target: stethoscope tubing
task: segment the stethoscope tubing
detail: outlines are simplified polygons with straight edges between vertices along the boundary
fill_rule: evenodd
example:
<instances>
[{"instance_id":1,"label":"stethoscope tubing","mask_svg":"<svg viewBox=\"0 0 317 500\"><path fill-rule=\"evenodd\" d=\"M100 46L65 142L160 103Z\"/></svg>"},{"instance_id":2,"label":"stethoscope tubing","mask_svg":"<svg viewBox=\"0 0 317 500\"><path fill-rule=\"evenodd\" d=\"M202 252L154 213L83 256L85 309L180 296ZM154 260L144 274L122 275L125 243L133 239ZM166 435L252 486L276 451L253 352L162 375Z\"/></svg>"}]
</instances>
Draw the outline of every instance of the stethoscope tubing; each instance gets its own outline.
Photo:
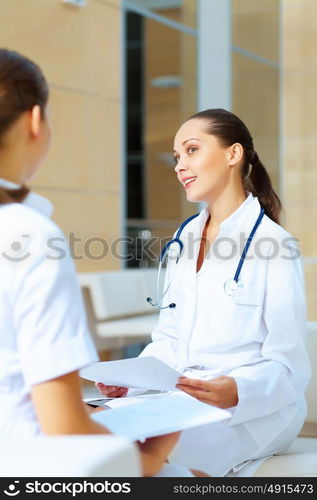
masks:
<instances>
[{"instance_id":1,"label":"stethoscope tubing","mask_svg":"<svg viewBox=\"0 0 317 500\"><path fill-rule=\"evenodd\" d=\"M179 239L184 228L188 223L199 215L199 213L197 213L187 219L182 223L177 232L174 238L167 243L163 248L160 254L156 287L156 292L157 302L153 303L152 299L148 296L147 300L152 306L157 307L161 309L172 308L176 307L176 303L172 303L166 306L162 306L162 302L170 286L170 282L159 299L159 292L160 278L163 261L167 251L172 244L177 243L179 246L179 254L176 260L176 264L177 264L182 253L184 246L183 242ZM238 264L233 280L231 279L225 282L224 288L226 291L226 285L233 281L234 286L238 284L239 278L246 256L255 233L262 220L265 213L264 207L263 209L262 207L260 213L253 227L245 245Z\"/></svg>"},{"instance_id":2,"label":"stethoscope tubing","mask_svg":"<svg viewBox=\"0 0 317 500\"><path fill-rule=\"evenodd\" d=\"M243 264L247 254L248 250L253 238L256 231L258 227L261 222L265 212L263 208L262 207L259 215L249 236L246 243L240 258L239 264L238 264L236 272L234 276L234 281L238 282L238 281Z\"/></svg>"},{"instance_id":3,"label":"stethoscope tubing","mask_svg":"<svg viewBox=\"0 0 317 500\"><path fill-rule=\"evenodd\" d=\"M161 252L159 257L159 261L161 262L166 252L170 246L172 244L176 243L180 246L180 251L179 256L177 260L177 262L182 252L184 245L182 241L180 240L180 236L184 228L188 223L199 215L199 213L197 213L187 219L182 223L177 232L174 238L167 243L163 248Z\"/></svg>"}]
</instances>

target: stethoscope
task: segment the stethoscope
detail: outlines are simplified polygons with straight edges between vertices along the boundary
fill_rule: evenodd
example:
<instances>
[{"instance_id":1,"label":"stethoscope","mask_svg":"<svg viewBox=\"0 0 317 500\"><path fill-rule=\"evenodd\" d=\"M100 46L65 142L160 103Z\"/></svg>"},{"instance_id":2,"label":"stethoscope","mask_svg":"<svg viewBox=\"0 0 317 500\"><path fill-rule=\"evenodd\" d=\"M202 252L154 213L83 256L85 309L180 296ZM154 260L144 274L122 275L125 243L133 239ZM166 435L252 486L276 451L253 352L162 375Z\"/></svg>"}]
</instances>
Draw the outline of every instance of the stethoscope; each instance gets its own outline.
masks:
<instances>
[{"instance_id":1,"label":"stethoscope","mask_svg":"<svg viewBox=\"0 0 317 500\"><path fill-rule=\"evenodd\" d=\"M177 264L182 253L184 245L180 238L180 236L184 228L188 223L199 215L199 212L184 221L179 228L175 237L164 246L160 254L156 287L156 303L148 296L147 301L154 307L159 307L160 309L173 308L177 307L176 306L175 302L163 307L162 302L169 288L170 282L160 297L159 289L160 283L160 278L162 266L168 250L172 244L176 243L179 248L179 253L176 259L176 264ZM224 284L224 291L229 296L233 296L238 286L242 286L242 282L239 278L248 250L257 229L261 222L265 212L261 207L261 211L247 240L242 253L235 273L234 278L227 280Z\"/></svg>"}]
</instances>

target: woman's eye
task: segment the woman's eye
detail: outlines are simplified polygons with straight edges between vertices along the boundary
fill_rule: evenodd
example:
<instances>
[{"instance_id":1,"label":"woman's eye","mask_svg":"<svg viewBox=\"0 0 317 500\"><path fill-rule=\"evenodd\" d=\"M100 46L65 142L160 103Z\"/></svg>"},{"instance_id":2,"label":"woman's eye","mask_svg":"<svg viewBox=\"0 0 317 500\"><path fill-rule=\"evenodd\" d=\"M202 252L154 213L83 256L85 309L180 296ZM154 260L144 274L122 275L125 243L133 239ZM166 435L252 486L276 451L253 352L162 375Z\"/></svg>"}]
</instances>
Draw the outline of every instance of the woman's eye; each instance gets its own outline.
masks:
<instances>
[{"instance_id":1,"label":"woman's eye","mask_svg":"<svg viewBox=\"0 0 317 500\"><path fill-rule=\"evenodd\" d=\"M175 164L178 163L179 159L179 157L177 156L173 156L173 161Z\"/></svg>"},{"instance_id":2,"label":"woman's eye","mask_svg":"<svg viewBox=\"0 0 317 500\"><path fill-rule=\"evenodd\" d=\"M195 147L189 147L188 150L189 155L190 154L196 151L198 149Z\"/></svg>"}]
</instances>

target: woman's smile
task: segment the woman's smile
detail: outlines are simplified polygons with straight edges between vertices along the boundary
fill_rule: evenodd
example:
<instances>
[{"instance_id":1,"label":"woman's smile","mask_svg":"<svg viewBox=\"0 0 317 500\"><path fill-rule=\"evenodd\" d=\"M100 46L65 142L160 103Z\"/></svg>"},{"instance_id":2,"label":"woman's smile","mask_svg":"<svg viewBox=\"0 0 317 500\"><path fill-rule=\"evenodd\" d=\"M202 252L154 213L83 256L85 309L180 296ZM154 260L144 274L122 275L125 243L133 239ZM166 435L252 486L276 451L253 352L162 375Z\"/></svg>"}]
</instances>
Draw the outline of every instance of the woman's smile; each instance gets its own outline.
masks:
<instances>
[{"instance_id":1,"label":"woman's smile","mask_svg":"<svg viewBox=\"0 0 317 500\"><path fill-rule=\"evenodd\" d=\"M195 176L192 176L188 177L184 177L181 181L185 189L187 189L196 181L197 177Z\"/></svg>"}]
</instances>

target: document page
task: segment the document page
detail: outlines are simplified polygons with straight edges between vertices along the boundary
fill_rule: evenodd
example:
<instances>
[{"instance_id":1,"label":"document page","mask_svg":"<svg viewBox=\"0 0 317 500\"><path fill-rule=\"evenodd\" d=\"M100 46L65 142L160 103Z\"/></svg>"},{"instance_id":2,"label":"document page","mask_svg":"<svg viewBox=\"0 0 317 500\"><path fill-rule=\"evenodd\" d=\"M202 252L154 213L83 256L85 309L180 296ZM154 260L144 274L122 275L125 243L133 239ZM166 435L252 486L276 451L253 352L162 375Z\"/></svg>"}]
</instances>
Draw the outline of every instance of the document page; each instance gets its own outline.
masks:
<instances>
[{"instance_id":1,"label":"document page","mask_svg":"<svg viewBox=\"0 0 317 500\"><path fill-rule=\"evenodd\" d=\"M131 388L136 388L148 390L158 390L165 391L174 390L178 379L182 374L158 359L152 356L142 357L131 358L113 361L98 362L80 370L80 377L93 381L103 383L106 385L116 385Z\"/></svg>"},{"instance_id":2,"label":"document page","mask_svg":"<svg viewBox=\"0 0 317 500\"><path fill-rule=\"evenodd\" d=\"M147 438L156 436L226 419L232 416L230 411L218 408L214 406L203 403L188 395L180 391L176 391L165 394L159 394L148 396L137 403L119 407L92 414L92 418L106 427L114 433L132 440L138 440L142 441Z\"/></svg>"}]
</instances>

